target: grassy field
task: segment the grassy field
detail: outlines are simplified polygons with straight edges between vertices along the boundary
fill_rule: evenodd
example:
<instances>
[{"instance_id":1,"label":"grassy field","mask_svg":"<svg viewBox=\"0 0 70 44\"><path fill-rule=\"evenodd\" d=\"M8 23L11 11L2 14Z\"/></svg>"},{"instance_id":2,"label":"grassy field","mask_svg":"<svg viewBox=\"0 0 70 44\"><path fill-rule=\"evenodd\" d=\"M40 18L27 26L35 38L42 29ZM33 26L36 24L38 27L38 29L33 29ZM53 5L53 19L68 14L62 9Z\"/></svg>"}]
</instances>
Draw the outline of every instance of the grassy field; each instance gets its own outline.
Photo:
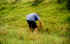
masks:
<instances>
[{"instance_id":1,"label":"grassy field","mask_svg":"<svg viewBox=\"0 0 70 44\"><path fill-rule=\"evenodd\" d=\"M70 44L70 35L69 37L70 33L69 28L70 30L69 26L69 22L68 24L69 19L67 22L67 18L70 17L70 15L69 11L66 10L64 4L59 4L54 0L55 1L52 0L48 1L50 0L45 0L45 1L41 3L37 6L31 6L32 3L30 2L26 2L28 3L20 2L22 3L19 2L15 4L12 4L8 3L10 4L4 3L0 4L0 44ZM32 13L33 12L38 12L40 17L41 17L41 19L43 23L43 30L42 28L40 32L35 34L36 33L33 33L29 32L28 26L26 20L26 15L30 13Z\"/></svg>"}]
</instances>

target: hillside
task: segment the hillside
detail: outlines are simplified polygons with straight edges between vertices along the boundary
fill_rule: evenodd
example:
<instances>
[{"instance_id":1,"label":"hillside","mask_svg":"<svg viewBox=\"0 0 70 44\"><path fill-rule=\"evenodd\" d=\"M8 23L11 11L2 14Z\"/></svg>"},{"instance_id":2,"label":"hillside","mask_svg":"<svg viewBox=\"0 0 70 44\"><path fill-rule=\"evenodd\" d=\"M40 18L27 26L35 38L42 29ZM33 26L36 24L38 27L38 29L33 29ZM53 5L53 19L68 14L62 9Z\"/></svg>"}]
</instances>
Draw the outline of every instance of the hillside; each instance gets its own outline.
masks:
<instances>
[{"instance_id":1,"label":"hillside","mask_svg":"<svg viewBox=\"0 0 70 44\"><path fill-rule=\"evenodd\" d=\"M2 1L0 0L0 44L70 44L69 40L70 42L70 35L69 37L70 33L70 26L69 28L70 24L69 21L70 23L70 12L66 9L65 4L66 3L60 4L56 2L58 1L54 0L45 0L37 5L36 6L32 6L33 2L31 1L26 2L22 1L8 3L6 0ZM31 12L35 12L39 13L39 17L40 16L43 23L43 29L40 30L40 33L36 34L31 34L33 33L29 32L29 30L26 20L26 15L30 13L33 13ZM31 39L33 40L30 40Z\"/></svg>"}]
</instances>

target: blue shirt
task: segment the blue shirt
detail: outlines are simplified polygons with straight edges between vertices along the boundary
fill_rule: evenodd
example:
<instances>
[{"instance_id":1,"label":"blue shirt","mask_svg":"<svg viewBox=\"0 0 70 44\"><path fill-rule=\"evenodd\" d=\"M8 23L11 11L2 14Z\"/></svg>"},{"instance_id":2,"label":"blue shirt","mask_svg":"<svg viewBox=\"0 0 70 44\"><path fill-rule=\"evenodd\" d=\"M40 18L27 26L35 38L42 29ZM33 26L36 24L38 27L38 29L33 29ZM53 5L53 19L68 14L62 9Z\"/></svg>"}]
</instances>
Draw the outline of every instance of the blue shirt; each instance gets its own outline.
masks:
<instances>
[{"instance_id":1,"label":"blue shirt","mask_svg":"<svg viewBox=\"0 0 70 44\"><path fill-rule=\"evenodd\" d=\"M32 13L30 14L29 14L26 16L27 20L31 21L35 21L40 20L40 18L36 13Z\"/></svg>"}]
</instances>

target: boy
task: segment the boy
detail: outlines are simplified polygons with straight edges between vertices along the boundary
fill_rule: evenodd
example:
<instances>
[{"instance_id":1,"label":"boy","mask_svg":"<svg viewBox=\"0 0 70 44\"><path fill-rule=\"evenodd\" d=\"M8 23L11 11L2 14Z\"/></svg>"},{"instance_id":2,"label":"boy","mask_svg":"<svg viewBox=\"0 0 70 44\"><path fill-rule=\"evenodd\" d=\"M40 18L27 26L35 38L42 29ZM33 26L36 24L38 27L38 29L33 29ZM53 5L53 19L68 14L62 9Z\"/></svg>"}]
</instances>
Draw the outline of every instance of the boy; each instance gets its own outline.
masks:
<instances>
[{"instance_id":1,"label":"boy","mask_svg":"<svg viewBox=\"0 0 70 44\"><path fill-rule=\"evenodd\" d=\"M26 18L27 18L27 22L29 25L30 31L32 31L32 28L36 33L38 31L38 27L36 23L36 21L39 21L39 24L41 28L41 23L40 18L37 13L30 13L32 14L28 14Z\"/></svg>"}]
</instances>

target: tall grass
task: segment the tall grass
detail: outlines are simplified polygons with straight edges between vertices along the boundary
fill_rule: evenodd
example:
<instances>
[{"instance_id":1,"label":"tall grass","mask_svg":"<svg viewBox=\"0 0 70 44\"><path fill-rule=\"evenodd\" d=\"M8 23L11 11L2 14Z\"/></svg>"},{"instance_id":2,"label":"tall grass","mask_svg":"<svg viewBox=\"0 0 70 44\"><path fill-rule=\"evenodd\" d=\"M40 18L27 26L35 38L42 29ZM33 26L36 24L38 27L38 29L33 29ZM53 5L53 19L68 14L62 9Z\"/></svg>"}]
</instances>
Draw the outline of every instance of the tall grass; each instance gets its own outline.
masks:
<instances>
[{"instance_id":1,"label":"tall grass","mask_svg":"<svg viewBox=\"0 0 70 44\"><path fill-rule=\"evenodd\" d=\"M0 9L1 7L0 12L0 44L70 44L69 42L70 37L69 34L70 36L69 30L70 32L69 28L70 30L69 25L70 27L69 22L70 22L69 19L70 21L69 15L70 17L69 13L70 14L67 10L63 8L64 6L64 4L59 5L56 1L57 0L51 1L53 0L48 1L50 0L46 0L44 1L37 6L31 6L32 4L32 2L23 3L25 2L20 3L22 2L14 4L9 4L9 3L5 5L6 4L1 4ZM43 29L40 30L43 31L36 34L29 32L29 30L26 20L26 15L30 13L32 13L33 12L38 12L41 19L43 23Z\"/></svg>"}]
</instances>

